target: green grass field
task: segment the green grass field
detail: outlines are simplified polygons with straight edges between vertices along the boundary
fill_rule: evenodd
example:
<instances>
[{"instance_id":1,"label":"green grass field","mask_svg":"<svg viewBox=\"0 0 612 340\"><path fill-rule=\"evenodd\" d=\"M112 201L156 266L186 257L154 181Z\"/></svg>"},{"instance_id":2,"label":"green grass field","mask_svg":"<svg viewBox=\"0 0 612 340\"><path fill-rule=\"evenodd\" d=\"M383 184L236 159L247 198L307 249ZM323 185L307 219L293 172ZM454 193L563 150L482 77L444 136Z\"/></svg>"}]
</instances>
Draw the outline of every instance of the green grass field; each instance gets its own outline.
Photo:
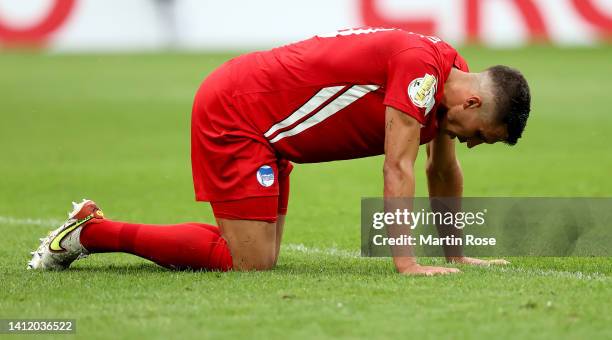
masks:
<instances>
[{"instance_id":1,"label":"green grass field","mask_svg":"<svg viewBox=\"0 0 612 340\"><path fill-rule=\"evenodd\" d=\"M192 96L205 75L232 55L131 55L123 56L37 55L17 53L0 55L0 298L0 318L77 318L77 335L83 338L126 337L169 338L247 337L264 338L488 338L560 338L591 339L612 337L612 260L608 258L512 258L512 265L504 268L480 268L460 267L464 274L444 277L405 277L394 273L390 260L359 258L360 198L382 194L382 158L296 166L292 176L291 200L279 266L271 272L245 273L172 272L130 255L114 254L95 255L77 263L67 272L33 272L25 270L28 254L46 232L65 216L71 201L85 197L98 201L108 218L149 223L171 223L185 221L214 221L208 204L194 202L189 159L189 127ZM458 150L465 175L465 196L612 196L611 98L612 47L576 50L536 47L517 50L492 50L468 48L461 50L474 71L497 63L514 65L524 71L532 86L533 112L523 140L514 148L503 145L481 146L469 151L462 145ZM426 195L424 171L417 171L417 194ZM423 168L423 151L417 167ZM423 263L442 263L434 258Z\"/></svg>"}]
</instances>

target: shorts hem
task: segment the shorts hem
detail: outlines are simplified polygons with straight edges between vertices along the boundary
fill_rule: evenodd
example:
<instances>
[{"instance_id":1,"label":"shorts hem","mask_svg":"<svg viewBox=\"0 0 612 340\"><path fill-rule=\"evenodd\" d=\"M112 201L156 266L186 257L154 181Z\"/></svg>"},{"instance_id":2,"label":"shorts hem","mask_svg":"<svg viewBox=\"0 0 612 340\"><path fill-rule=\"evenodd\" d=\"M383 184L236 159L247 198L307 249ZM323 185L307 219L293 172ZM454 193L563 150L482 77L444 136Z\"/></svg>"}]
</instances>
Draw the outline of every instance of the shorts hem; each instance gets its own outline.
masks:
<instances>
[{"instance_id":1,"label":"shorts hem","mask_svg":"<svg viewBox=\"0 0 612 340\"><path fill-rule=\"evenodd\" d=\"M208 196L200 196L196 195L195 201L200 202L209 202L213 203L220 202L224 202L235 201L249 198L264 197L270 197L279 196L279 193L272 193L268 194L256 193L250 194L246 193L248 194L243 194L239 196L232 196L221 198L215 198Z\"/></svg>"}]
</instances>

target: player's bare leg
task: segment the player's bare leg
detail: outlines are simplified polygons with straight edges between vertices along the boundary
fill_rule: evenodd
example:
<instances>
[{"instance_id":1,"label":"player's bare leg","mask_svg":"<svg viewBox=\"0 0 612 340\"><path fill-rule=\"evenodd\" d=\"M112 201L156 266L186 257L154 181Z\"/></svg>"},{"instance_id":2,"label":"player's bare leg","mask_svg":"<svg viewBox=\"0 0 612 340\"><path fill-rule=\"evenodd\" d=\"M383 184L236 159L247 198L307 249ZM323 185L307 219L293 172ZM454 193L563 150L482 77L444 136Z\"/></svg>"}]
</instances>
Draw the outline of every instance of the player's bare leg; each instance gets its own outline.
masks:
<instances>
[{"instance_id":1,"label":"player's bare leg","mask_svg":"<svg viewBox=\"0 0 612 340\"><path fill-rule=\"evenodd\" d=\"M238 271L267 270L273 268L276 261L277 247L276 243L277 235L276 237L277 222L272 223L263 221L249 220L238 220L217 218L217 220L222 236L228 244L233 261L233 269Z\"/></svg>"},{"instance_id":2,"label":"player's bare leg","mask_svg":"<svg viewBox=\"0 0 612 340\"><path fill-rule=\"evenodd\" d=\"M286 215L278 215L278 218L276 224L276 245L275 249L274 266L277 263L280 252L280 248L282 240L282 236L283 234Z\"/></svg>"}]
</instances>

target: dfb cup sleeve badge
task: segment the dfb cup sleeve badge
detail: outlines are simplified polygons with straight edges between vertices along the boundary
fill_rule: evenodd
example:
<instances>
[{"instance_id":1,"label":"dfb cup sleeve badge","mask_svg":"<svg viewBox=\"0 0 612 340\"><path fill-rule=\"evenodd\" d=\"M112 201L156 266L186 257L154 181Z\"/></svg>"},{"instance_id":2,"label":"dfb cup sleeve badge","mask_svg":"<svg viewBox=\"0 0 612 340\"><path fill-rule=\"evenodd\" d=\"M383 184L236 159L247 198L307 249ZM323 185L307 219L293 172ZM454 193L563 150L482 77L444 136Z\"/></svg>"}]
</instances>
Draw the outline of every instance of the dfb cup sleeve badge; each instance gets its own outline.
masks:
<instances>
[{"instance_id":1,"label":"dfb cup sleeve badge","mask_svg":"<svg viewBox=\"0 0 612 340\"><path fill-rule=\"evenodd\" d=\"M259 168L256 174L257 180L261 186L266 187L270 187L274 182L275 176L272 167L268 166L269 165L264 165Z\"/></svg>"},{"instance_id":2,"label":"dfb cup sleeve badge","mask_svg":"<svg viewBox=\"0 0 612 340\"><path fill-rule=\"evenodd\" d=\"M437 82L437 80L435 76L426 73L423 77L414 79L408 86L408 95L410 99L414 105L420 108L425 108L425 115L427 115L433 108L435 104L435 97Z\"/></svg>"}]
</instances>

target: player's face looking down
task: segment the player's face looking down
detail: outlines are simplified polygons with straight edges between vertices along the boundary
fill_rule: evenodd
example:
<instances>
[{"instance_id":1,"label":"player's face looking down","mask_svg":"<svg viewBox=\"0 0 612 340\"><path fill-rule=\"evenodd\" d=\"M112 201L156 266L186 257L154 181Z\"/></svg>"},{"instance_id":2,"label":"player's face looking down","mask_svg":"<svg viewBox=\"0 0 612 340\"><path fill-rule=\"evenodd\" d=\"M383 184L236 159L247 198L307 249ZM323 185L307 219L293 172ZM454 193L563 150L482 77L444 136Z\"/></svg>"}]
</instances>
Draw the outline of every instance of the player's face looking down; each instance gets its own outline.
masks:
<instances>
[{"instance_id":1,"label":"player's face looking down","mask_svg":"<svg viewBox=\"0 0 612 340\"><path fill-rule=\"evenodd\" d=\"M490 114L483 112L482 100L477 96L467 98L463 104L450 107L442 121L442 127L443 131L453 138L457 138L462 143L466 143L469 149L483 143L492 144L507 139L507 132L505 126L495 122L495 120L490 118Z\"/></svg>"},{"instance_id":2,"label":"player's face looking down","mask_svg":"<svg viewBox=\"0 0 612 340\"><path fill-rule=\"evenodd\" d=\"M485 143L490 144L506 140L508 133L504 124L500 124L493 113L495 108L494 100L491 88L491 82L484 73L468 73L453 69L445 85L445 92L442 105L446 111L442 116L440 126L442 133L446 133L452 138L456 138L462 143L466 143L469 148Z\"/></svg>"}]
</instances>

